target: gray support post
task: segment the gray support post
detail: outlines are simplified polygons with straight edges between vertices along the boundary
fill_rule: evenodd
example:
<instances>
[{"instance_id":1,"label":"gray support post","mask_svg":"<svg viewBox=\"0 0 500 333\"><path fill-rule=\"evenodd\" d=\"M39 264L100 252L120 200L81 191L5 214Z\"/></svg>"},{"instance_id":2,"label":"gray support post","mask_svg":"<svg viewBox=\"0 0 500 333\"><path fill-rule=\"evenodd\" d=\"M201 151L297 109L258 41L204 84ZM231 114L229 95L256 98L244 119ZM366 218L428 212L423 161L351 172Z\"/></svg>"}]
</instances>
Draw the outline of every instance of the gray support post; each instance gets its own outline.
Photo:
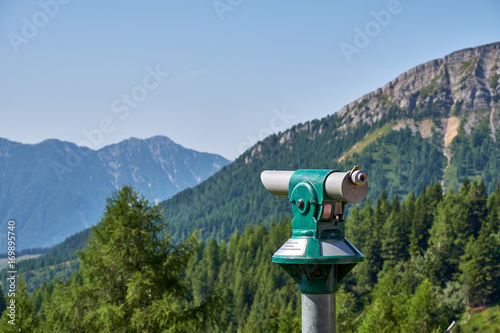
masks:
<instances>
[{"instance_id":1,"label":"gray support post","mask_svg":"<svg viewBox=\"0 0 500 333\"><path fill-rule=\"evenodd\" d=\"M302 293L301 299L302 301L302 333L336 333L336 317L335 294L312 294Z\"/></svg>"}]
</instances>

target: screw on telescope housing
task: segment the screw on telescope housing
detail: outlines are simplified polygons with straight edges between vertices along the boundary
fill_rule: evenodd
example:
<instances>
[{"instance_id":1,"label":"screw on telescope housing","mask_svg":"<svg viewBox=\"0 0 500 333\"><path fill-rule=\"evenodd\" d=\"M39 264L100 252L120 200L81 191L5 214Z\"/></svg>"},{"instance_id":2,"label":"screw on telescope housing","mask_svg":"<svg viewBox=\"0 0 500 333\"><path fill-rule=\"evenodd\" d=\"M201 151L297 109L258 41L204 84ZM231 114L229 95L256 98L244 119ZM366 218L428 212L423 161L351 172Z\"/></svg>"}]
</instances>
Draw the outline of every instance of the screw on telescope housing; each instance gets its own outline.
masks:
<instances>
[{"instance_id":1,"label":"screw on telescope housing","mask_svg":"<svg viewBox=\"0 0 500 333\"><path fill-rule=\"evenodd\" d=\"M297 206L299 209L303 209L305 204L303 199L299 199L297 202Z\"/></svg>"}]
</instances>

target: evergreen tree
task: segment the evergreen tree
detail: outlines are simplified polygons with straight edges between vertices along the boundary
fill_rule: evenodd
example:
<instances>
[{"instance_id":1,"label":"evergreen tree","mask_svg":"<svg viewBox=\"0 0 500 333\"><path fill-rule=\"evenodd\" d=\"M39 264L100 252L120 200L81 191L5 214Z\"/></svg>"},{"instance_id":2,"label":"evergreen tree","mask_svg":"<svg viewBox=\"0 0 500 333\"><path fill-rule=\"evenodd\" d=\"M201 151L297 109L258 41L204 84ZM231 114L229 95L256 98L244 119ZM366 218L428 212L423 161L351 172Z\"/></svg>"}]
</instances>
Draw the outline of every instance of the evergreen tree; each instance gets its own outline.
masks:
<instances>
[{"instance_id":1,"label":"evergreen tree","mask_svg":"<svg viewBox=\"0 0 500 333\"><path fill-rule=\"evenodd\" d=\"M495 217L492 215L489 222L484 224L476 241L472 236L466 247L465 254L461 257L462 263L460 267L467 282L467 295L471 302L471 306L482 305L486 305L488 301L491 301L494 295L498 293L499 289L498 282L500 278L500 238L498 234L494 234L492 228L493 221Z\"/></svg>"},{"instance_id":2,"label":"evergreen tree","mask_svg":"<svg viewBox=\"0 0 500 333\"><path fill-rule=\"evenodd\" d=\"M416 206L416 196L414 192L411 192L402 204L401 211L401 219L400 223L402 231L401 231L404 235L404 241L405 245L404 250L404 259L406 260L410 258L411 254L411 243L412 237L411 235L412 231L413 219L415 214Z\"/></svg>"},{"instance_id":3,"label":"evergreen tree","mask_svg":"<svg viewBox=\"0 0 500 333\"><path fill-rule=\"evenodd\" d=\"M457 194L452 192L446 194L444 198L437 207L435 222L431 228L429 242L429 248L425 255L426 259L427 272L426 276L434 283L441 283L443 286L454 274L458 272L458 266L460 262L460 256L463 254L469 238L473 234L467 218L467 214L470 209L470 201L468 195L463 192Z\"/></svg>"},{"instance_id":4,"label":"evergreen tree","mask_svg":"<svg viewBox=\"0 0 500 333\"><path fill-rule=\"evenodd\" d=\"M438 205L442 199L442 189L440 185L436 183L437 184L431 184L427 189L423 187L421 196L416 200L414 214L411 226L410 236L410 254L415 255L422 254L426 251L428 240L430 236L430 230L434 221L434 216Z\"/></svg>"},{"instance_id":5,"label":"evergreen tree","mask_svg":"<svg viewBox=\"0 0 500 333\"><path fill-rule=\"evenodd\" d=\"M392 268L395 265L401 260L405 258L408 245L408 234L406 233L405 226L406 221L402 218L401 209L395 207L390 214L384 226L384 237L382 240L382 256L385 264Z\"/></svg>"},{"instance_id":6,"label":"evergreen tree","mask_svg":"<svg viewBox=\"0 0 500 333\"><path fill-rule=\"evenodd\" d=\"M291 301L287 306L285 311L279 316L278 333L301 333L301 317L296 314L293 310L294 305Z\"/></svg>"},{"instance_id":7,"label":"evergreen tree","mask_svg":"<svg viewBox=\"0 0 500 333\"><path fill-rule=\"evenodd\" d=\"M416 255L421 254L425 251L426 245L425 236L428 232L425 227L427 223L426 224L426 220L428 208L425 204L426 199L425 198L425 188L424 188L420 197L416 200L415 205L415 209L414 214L411 225L410 240L410 253L412 256Z\"/></svg>"},{"instance_id":8,"label":"evergreen tree","mask_svg":"<svg viewBox=\"0 0 500 333\"><path fill-rule=\"evenodd\" d=\"M408 313L407 320L402 325L402 331L410 333L430 332L441 331L443 328L445 323L442 319L440 315L442 311L437 301L437 295L433 289L430 281L424 280L409 301Z\"/></svg>"},{"instance_id":9,"label":"evergreen tree","mask_svg":"<svg viewBox=\"0 0 500 333\"><path fill-rule=\"evenodd\" d=\"M490 217L494 216L494 220L489 220L493 223L491 225L492 231L497 234L500 230L500 181L497 181L496 186L496 191L490 195L487 201L487 210L488 214Z\"/></svg>"},{"instance_id":10,"label":"evergreen tree","mask_svg":"<svg viewBox=\"0 0 500 333\"><path fill-rule=\"evenodd\" d=\"M368 213L372 213L369 206L363 217L363 230L365 234L365 240L360 249L365 257L364 263L357 270L359 283L363 286L374 286L377 280L377 274L382 269L383 261L381 254L383 231L383 226L390 211L390 207L384 190L377 201L377 205L374 214L368 217Z\"/></svg>"},{"instance_id":11,"label":"evergreen tree","mask_svg":"<svg viewBox=\"0 0 500 333\"><path fill-rule=\"evenodd\" d=\"M353 207L349 212L345 225L346 232L346 236L358 249L364 250L369 238L371 234L369 227L374 223L370 220L373 219L373 209L370 202L370 198L367 198L364 206L361 210L358 206Z\"/></svg>"},{"instance_id":12,"label":"evergreen tree","mask_svg":"<svg viewBox=\"0 0 500 333\"><path fill-rule=\"evenodd\" d=\"M337 333L343 333L354 332L355 330L354 319L355 321L356 309L355 310L356 303L355 296L351 293L345 290L345 286L341 285L335 296L336 298L336 317Z\"/></svg>"},{"instance_id":13,"label":"evergreen tree","mask_svg":"<svg viewBox=\"0 0 500 333\"><path fill-rule=\"evenodd\" d=\"M379 281L376 286L373 293L373 299L367 310L364 318L359 328L359 332L363 333L380 332L384 331L391 332L399 332L399 321L402 316L404 317L405 305L406 301L405 296L401 294L402 286L401 281L393 271L389 270Z\"/></svg>"},{"instance_id":14,"label":"evergreen tree","mask_svg":"<svg viewBox=\"0 0 500 333\"><path fill-rule=\"evenodd\" d=\"M448 281L444 289L443 288L438 296L439 298L439 303L445 311L443 312L445 317L449 322L454 319L458 319L465 311L465 304L463 290L463 284L458 281Z\"/></svg>"},{"instance_id":15,"label":"evergreen tree","mask_svg":"<svg viewBox=\"0 0 500 333\"><path fill-rule=\"evenodd\" d=\"M208 327L214 324L213 318L220 307L220 299L212 295L194 304L186 298L188 285L183 279L183 270L194 250L196 243L194 236L175 247L170 241L168 236L161 236L165 225L156 206L152 206L129 187L125 186L108 199L103 219L92 229L85 250L79 252L80 261L81 286L76 280L64 287L60 286L59 296L67 307L76 311L74 329L86 332L102 331L107 332L159 332L167 329L172 332L184 332ZM65 319L47 308L47 315L53 322Z\"/></svg>"},{"instance_id":16,"label":"evergreen tree","mask_svg":"<svg viewBox=\"0 0 500 333\"><path fill-rule=\"evenodd\" d=\"M85 309L85 304L79 300L81 299L80 290L82 283L82 279L80 274L77 270L65 283L58 279L52 283L55 288L49 298L46 298L42 304L41 312L44 319L43 327L43 331L62 332L72 332L79 333L88 332L84 321Z\"/></svg>"},{"instance_id":17,"label":"evergreen tree","mask_svg":"<svg viewBox=\"0 0 500 333\"><path fill-rule=\"evenodd\" d=\"M485 186L482 180L478 183L475 181L473 182L469 192L470 204L468 213L467 218L469 223L469 227L474 237L477 237L483 223L486 219L487 213L487 195Z\"/></svg>"},{"instance_id":18,"label":"evergreen tree","mask_svg":"<svg viewBox=\"0 0 500 333\"><path fill-rule=\"evenodd\" d=\"M18 279L14 298L9 298L15 301L14 305L15 305L14 311L15 319L8 315L11 313L9 307L12 302L9 301L0 321L0 325L1 331L6 333L13 332L39 332L40 324L40 318L35 315L31 298L27 291L27 286L22 276L18 276Z\"/></svg>"},{"instance_id":19,"label":"evergreen tree","mask_svg":"<svg viewBox=\"0 0 500 333\"><path fill-rule=\"evenodd\" d=\"M460 193L464 195L466 195L468 194L470 190L471 184L467 177L464 180L460 189Z\"/></svg>"}]
</instances>

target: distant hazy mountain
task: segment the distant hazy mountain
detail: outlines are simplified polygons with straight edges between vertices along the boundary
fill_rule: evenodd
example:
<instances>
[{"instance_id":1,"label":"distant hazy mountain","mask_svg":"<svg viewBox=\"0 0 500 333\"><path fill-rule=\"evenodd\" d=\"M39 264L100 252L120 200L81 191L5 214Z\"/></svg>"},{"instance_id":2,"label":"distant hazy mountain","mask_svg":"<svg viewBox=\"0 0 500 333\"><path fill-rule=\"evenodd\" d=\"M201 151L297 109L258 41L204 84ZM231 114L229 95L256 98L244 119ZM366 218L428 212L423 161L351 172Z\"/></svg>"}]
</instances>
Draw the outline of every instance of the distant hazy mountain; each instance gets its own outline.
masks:
<instances>
[{"instance_id":1,"label":"distant hazy mountain","mask_svg":"<svg viewBox=\"0 0 500 333\"><path fill-rule=\"evenodd\" d=\"M59 243L67 237L96 223L101 217L106 199L113 191L126 184L130 184L149 200L157 202L165 200L181 190L197 185L230 162L219 155L199 152L182 147L166 137L157 136L143 140L134 138L108 146L96 151L78 146L72 143L50 139L34 145L13 142L0 138L0 220L3 227L0 234L5 236L0 238L0 253L6 252L6 222L10 219L16 219L17 249L52 246Z\"/></svg>"}]
</instances>

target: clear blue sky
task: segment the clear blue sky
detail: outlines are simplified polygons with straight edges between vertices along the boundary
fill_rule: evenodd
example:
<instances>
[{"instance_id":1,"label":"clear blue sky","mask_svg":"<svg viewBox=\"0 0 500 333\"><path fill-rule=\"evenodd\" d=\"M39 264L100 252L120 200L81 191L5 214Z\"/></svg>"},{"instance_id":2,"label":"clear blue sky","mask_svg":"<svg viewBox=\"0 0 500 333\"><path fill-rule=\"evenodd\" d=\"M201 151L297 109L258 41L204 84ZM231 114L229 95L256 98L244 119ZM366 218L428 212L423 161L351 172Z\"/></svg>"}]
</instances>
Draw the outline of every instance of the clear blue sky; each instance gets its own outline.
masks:
<instances>
[{"instance_id":1,"label":"clear blue sky","mask_svg":"<svg viewBox=\"0 0 500 333\"><path fill-rule=\"evenodd\" d=\"M500 41L500 1L427 1L422 0L380 1L254 1L246 0L140 1L52 0L30 1L9 0L0 2L0 137L25 143L37 143L50 137L98 148L131 137L147 138L156 135L165 135L185 147L219 154L231 159L272 131L284 130L295 124L332 114L344 105L381 86L414 66L464 48ZM85 136L90 132L92 141Z\"/></svg>"}]
</instances>

